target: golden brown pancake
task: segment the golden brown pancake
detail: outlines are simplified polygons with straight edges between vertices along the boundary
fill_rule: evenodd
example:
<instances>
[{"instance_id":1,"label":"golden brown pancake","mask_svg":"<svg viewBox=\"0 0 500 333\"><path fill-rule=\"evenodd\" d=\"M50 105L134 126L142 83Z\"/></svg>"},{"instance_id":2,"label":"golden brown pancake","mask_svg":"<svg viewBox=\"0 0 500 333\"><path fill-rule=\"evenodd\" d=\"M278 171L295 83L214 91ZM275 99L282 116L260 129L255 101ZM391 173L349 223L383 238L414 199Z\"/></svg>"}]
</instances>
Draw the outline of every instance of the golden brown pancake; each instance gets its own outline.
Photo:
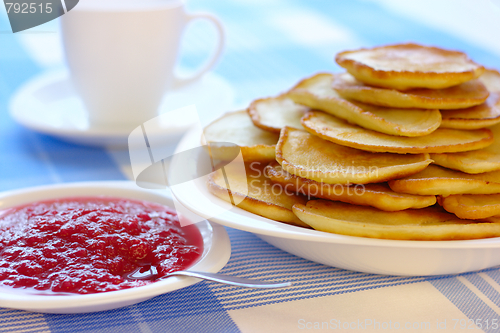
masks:
<instances>
[{"instance_id":1,"label":"golden brown pancake","mask_svg":"<svg viewBox=\"0 0 500 333\"><path fill-rule=\"evenodd\" d=\"M500 214L500 194L476 195L477 194L471 195L465 194L463 195L451 195L447 197L440 197L439 202L442 207L447 211L456 215L457 217L465 219L483 219L498 215Z\"/></svg>"},{"instance_id":2,"label":"golden brown pancake","mask_svg":"<svg viewBox=\"0 0 500 333\"><path fill-rule=\"evenodd\" d=\"M485 103L483 104L465 109L453 110L441 110L442 118L441 128L446 128L463 129L467 130L476 129L487 127L500 123L500 93L492 92Z\"/></svg>"},{"instance_id":3,"label":"golden brown pancake","mask_svg":"<svg viewBox=\"0 0 500 333\"><path fill-rule=\"evenodd\" d=\"M292 213L292 206L297 203L304 203L307 201L304 196L287 193L278 185L274 185L265 175L263 171L265 164L254 162L246 165L246 174L241 171L235 164L230 164L223 168L216 171L209 176L208 187L209 191L223 200L230 202L238 202L238 207L264 217L279 221L301 226L308 226L301 221Z\"/></svg>"},{"instance_id":4,"label":"golden brown pancake","mask_svg":"<svg viewBox=\"0 0 500 333\"><path fill-rule=\"evenodd\" d=\"M392 191L386 183L359 185L351 185L329 184L318 182L293 175L282 169L281 165L276 162L273 162L266 167L265 172L272 182L280 184L283 188L288 189L294 193L298 193L307 196L308 198L315 197L354 204L368 206L372 206L385 211L397 211L412 208L418 209L430 206L436 203L436 196L423 196L403 194Z\"/></svg>"},{"instance_id":5,"label":"golden brown pancake","mask_svg":"<svg viewBox=\"0 0 500 333\"><path fill-rule=\"evenodd\" d=\"M493 135L489 129L481 129L468 131L451 129L438 129L429 135L417 137L402 137L389 135L366 129L349 123L334 116L319 111L311 110L302 119L302 124L307 131L324 139L342 145L362 150L374 152L386 152L403 154L436 153L455 152L466 151L484 148L490 145L493 141Z\"/></svg>"},{"instance_id":6,"label":"golden brown pancake","mask_svg":"<svg viewBox=\"0 0 500 333\"><path fill-rule=\"evenodd\" d=\"M299 129L303 129L300 121L302 117L309 108L305 106L295 103L285 95L282 95L274 98L269 98L259 99L251 103L247 111L248 111L254 125L264 130L279 133L284 126L287 126Z\"/></svg>"},{"instance_id":7,"label":"golden brown pancake","mask_svg":"<svg viewBox=\"0 0 500 333\"><path fill-rule=\"evenodd\" d=\"M451 169L462 171L466 173L475 174L488 172L498 170L500 170L500 123L490 128L494 136L494 142L489 146L485 148L477 150L465 152L455 153L431 154L431 159L433 159L435 164Z\"/></svg>"},{"instance_id":8,"label":"golden brown pancake","mask_svg":"<svg viewBox=\"0 0 500 333\"><path fill-rule=\"evenodd\" d=\"M435 165L429 165L426 169L416 174L401 179L389 181L389 185L391 189L399 193L405 193L419 195L441 195L445 196L455 194L491 194L500 193L500 171L494 171L486 173L472 175L458 171L448 169Z\"/></svg>"},{"instance_id":9,"label":"golden brown pancake","mask_svg":"<svg viewBox=\"0 0 500 333\"><path fill-rule=\"evenodd\" d=\"M473 62L463 52L453 51L410 43L384 46L367 49L366 48L350 51L345 51L338 54L335 59L338 64L343 67L352 75L362 82L375 86L400 90L405 90L413 88L420 88L441 89L451 87L479 77L484 71L484 67Z\"/></svg>"},{"instance_id":10,"label":"golden brown pancake","mask_svg":"<svg viewBox=\"0 0 500 333\"><path fill-rule=\"evenodd\" d=\"M313 76L302 81L289 91L287 95L295 102L309 107L314 109L321 110L354 124L386 134L411 137L426 135L431 133L439 127L441 122L441 115L437 109L432 110L414 109L401 109L382 107L344 99L339 96L332 86L335 75L332 74L322 73Z\"/></svg>"},{"instance_id":11,"label":"golden brown pancake","mask_svg":"<svg viewBox=\"0 0 500 333\"><path fill-rule=\"evenodd\" d=\"M479 79L481 80L481 81L486 87L490 92L500 92L500 74L497 70L493 69L486 69Z\"/></svg>"},{"instance_id":12,"label":"golden brown pancake","mask_svg":"<svg viewBox=\"0 0 500 333\"><path fill-rule=\"evenodd\" d=\"M290 173L300 177L329 184L357 184L376 183L399 178L419 172L432 162L428 154L408 155L366 152L343 146L324 140L305 131L284 127L281 132L279 141L276 147L276 159L283 169Z\"/></svg>"},{"instance_id":13,"label":"golden brown pancake","mask_svg":"<svg viewBox=\"0 0 500 333\"><path fill-rule=\"evenodd\" d=\"M462 220L436 206L419 209L412 209L396 212L384 212L372 207L351 205L346 203L322 200L309 201L306 205L298 204L293 206L294 213L304 222L317 230L339 234L363 237L402 240L449 240L474 239L500 236L500 223L491 223L487 221L480 222L471 220Z\"/></svg>"},{"instance_id":14,"label":"golden brown pancake","mask_svg":"<svg viewBox=\"0 0 500 333\"><path fill-rule=\"evenodd\" d=\"M206 142L227 142L240 146L243 157L246 161L271 161L275 159L275 146L278 140L279 134L268 132L254 126L246 111L240 111L228 113L211 123L204 130L204 134ZM228 153L229 159L233 159L231 146ZM223 146L220 150L222 155L224 155Z\"/></svg>"},{"instance_id":15,"label":"golden brown pancake","mask_svg":"<svg viewBox=\"0 0 500 333\"><path fill-rule=\"evenodd\" d=\"M400 91L393 89L380 88L364 84L348 73L336 75L331 87L343 98L355 100L370 104L395 108L410 108L433 109L459 109L466 108L481 104L486 101L489 94L487 89L480 79L474 79L452 87L441 89L436 89L416 88L404 91Z\"/></svg>"}]
</instances>

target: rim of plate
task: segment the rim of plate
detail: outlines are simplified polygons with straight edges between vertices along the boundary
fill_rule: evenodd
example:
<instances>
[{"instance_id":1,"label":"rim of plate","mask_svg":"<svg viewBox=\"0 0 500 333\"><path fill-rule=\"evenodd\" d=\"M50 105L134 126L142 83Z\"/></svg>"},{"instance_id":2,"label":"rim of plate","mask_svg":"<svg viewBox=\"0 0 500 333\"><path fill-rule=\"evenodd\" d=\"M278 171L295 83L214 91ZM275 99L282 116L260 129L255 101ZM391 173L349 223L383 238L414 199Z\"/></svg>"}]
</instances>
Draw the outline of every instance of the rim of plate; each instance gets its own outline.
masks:
<instances>
[{"instance_id":1,"label":"rim of plate","mask_svg":"<svg viewBox=\"0 0 500 333\"><path fill-rule=\"evenodd\" d=\"M137 303L162 294L192 285L200 281L194 278L173 276L146 286L107 292L82 295L47 295L25 294L15 289L8 293L0 293L0 306L4 307L24 310L57 313L81 313L108 310ZM132 181L98 181L96 182L82 182L40 186L8 191L0 193L0 209L11 207L41 200L47 200L66 197L85 196L111 196L130 199L149 201L169 206L174 207L171 195L168 190L148 190L140 188ZM188 270L216 273L225 266L230 257L231 249L229 238L224 228L205 220L195 224L201 232L204 242L204 251L202 257L192 266ZM95 306L99 306L100 310L91 310ZM56 311L62 308L66 311Z\"/></svg>"},{"instance_id":2,"label":"rim of plate","mask_svg":"<svg viewBox=\"0 0 500 333\"><path fill-rule=\"evenodd\" d=\"M181 204L196 214L225 226L261 235L294 240L318 242L381 247L410 248L460 249L467 248L500 248L500 237L470 240L428 241L396 240L369 238L336 234L303 228L272 220L249 212L237 207L232 206L220 214L220 208L230 206L227 202L211 194L206 185L207 175L179 186L172 186L172 193ZM200 131L195 128L189 131L184 135L176 149L176 153L199 146Z\"/></svg>"}]
</instances>

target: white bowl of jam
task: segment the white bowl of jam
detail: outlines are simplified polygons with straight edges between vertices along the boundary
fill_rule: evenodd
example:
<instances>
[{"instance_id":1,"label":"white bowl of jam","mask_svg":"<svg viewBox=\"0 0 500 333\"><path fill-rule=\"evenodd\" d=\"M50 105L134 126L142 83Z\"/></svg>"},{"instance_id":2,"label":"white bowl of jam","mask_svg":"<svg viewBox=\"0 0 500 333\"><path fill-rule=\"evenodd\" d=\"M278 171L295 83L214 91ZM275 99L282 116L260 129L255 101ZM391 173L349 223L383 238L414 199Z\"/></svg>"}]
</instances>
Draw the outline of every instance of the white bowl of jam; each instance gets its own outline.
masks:
<instances>
[{"instance_id":1,"label":"white bowl of jam","mask_svg":"<svg viewBox=\"0 0 500 333\"><path fill-rule=\"evenodd\" d=\"M200 280L184 277L169 277L162 280L161 276L173 271L190 270L216 273L226 264L230 256L230 241L224 228L204 221L181 228L168 190L145 190L138 187L132 182L86 182L46 186L0 193L0 307L50 313L78 313L108 310L137 303L161 294L194 284ZM131 280L126 275L140 268L154 266L160 275L158 280Z\"/></svg>"}]
</instances>

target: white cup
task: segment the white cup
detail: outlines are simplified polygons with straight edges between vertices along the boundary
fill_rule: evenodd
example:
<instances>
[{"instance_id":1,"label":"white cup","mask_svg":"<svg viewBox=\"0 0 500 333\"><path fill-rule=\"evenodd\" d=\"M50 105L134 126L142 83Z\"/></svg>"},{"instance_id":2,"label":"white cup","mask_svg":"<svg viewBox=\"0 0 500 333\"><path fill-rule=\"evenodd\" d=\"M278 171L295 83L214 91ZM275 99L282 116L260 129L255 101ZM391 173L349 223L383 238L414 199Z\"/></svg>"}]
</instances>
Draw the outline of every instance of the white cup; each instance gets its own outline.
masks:
<instances>
[{"instance_id":1,"label":"white cup","mask_svg":"<svg viewBox=\"0 0 500 333\"><path fill-rule=\"evenodd\" d=\"M223 29L219 21L210 14L186 14L183 0L81 0L77 6L61 18L63 41L66 58L74 85L88 111L90 124L125 126L133 128L158 115L158 108L164 94L170 89L174 89L196 80L212 67L220 56L224 40ZM214 23L219 35L218 45L213 55L197 73L187 78L180 78L175 75L175 68L182 34L187 24L194 19L206 19Z\"/></svg>"}]
</instances>

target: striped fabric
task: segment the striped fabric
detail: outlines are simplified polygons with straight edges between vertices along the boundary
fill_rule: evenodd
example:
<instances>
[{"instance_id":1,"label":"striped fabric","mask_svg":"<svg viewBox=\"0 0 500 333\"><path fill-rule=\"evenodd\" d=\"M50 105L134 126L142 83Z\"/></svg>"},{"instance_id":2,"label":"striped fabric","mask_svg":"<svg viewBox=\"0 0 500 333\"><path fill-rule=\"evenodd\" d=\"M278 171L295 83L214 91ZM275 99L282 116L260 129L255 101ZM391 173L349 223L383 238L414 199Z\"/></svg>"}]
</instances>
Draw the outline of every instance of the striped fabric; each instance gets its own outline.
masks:
<instances>
[{"instance_id":1,"label":"striped fabric","mask_svg":"<svg viewBox=\"0 0 500 333\"><path fill-rule=\"evenodd\" d=\"M294 283L291 288L270 291L239 288L204 282L125 308L97 313L70 315L48 315L0 308L0 332L252 332L268 326L270 331L305 331L308 323L328 321L332 318L363 318L383 322L389 320L410 323L410 320L426 322L429 317L430 332L445 324L447 330L461 329L461 324L482 320L482 331L497 332L500 328L492 324L500 319L500 271L496 268L457 276L419 277L382 276L348 271L315 263L284 252L268 244L252 234L228 228L232 246L232 257L221 272L240 276L278 281L288 280ZM190 11L208 11L217 15L224 23L227 34L226 51L215 72L230 82L236 94L235 107L245 106L255 98L274 95L286 90L302 78L317 72L339 70L333 59L334 54L343 49L405 41L412 41L463 50L473 58L489 67L500 66L500 56L476 43L469 43L446 31L400 14L375 1L361 0L337 1L276 0L268 1L251 0L217 1L189 0L187 6ZM57 22L50 22L29 32L15 35L10 33L6 17L0 8L0 191L37 185L86 180L121 180L127 178L127 153L71 144L22 128L9 117L7 111L10 97L24 82L45 71L51 71L63 66ZM183 47L182 65L187 68L196 66L210 49L213 32L201 23L189 28ZM405 303L427 305L415 307L405 318ZM369 305L372 297L380 297L374 306Z\"/></svg>"}]
</instances>

